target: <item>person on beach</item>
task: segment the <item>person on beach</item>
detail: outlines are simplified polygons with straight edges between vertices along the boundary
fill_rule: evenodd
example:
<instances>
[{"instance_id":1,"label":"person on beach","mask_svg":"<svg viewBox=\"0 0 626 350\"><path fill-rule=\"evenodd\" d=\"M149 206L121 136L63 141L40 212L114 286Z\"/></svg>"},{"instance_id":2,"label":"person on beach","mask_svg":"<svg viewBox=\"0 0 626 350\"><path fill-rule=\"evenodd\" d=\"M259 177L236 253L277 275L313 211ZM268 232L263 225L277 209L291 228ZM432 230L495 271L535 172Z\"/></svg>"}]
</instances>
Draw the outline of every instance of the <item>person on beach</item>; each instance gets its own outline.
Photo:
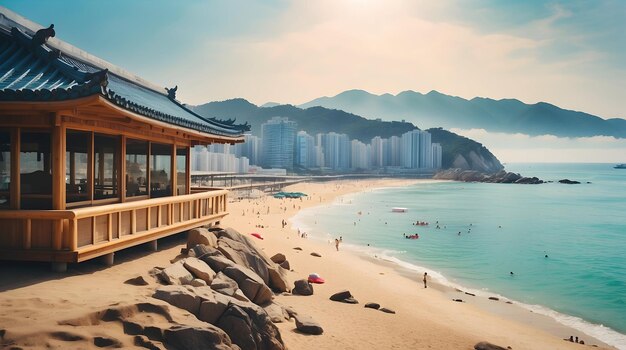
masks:
<instances>
[{"instance_id":1,"label":"person on beach","mask_svg":"<svg viewBox=\"0 0 626 350\"><path fill-rule=\"evenodd\" d=\"M423 278L424 288L427 288L427 272L425 272Z\"/></svg>"},{"instance_id":2,"label":"person on beach","mask_svg":"<svg viewBox=\"0 0 626 350\"><path fill-rule=\"evenodd\" d=\"M340 242L338 238L336 238L335 241L336 250L338 251L339 244Z\"/></svg>"}]
</instances>

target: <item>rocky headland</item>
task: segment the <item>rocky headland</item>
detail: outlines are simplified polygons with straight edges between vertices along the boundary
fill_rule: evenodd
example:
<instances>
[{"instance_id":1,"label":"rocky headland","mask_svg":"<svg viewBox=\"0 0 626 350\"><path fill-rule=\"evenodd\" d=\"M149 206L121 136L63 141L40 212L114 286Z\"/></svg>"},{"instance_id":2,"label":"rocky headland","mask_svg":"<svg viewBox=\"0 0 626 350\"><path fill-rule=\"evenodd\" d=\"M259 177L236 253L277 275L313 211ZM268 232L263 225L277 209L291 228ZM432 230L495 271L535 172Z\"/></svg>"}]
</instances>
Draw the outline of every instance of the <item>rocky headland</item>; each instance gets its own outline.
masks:
<instances>
[{"instance_id":1,"label":"rocky headland","mask_svg":"<svg viewBox=\"0 0 626 350\"><path fill-rule=\"evenodd\" d=\"M531 184L541 184L546 182L536 177L525 177L517 173L509 172L503 170L493 173L486 173L474 170L465 170L458 168L444 170L439 172L433 176L434 179L445 180L450 180L468 182L499 183Z\"/></svg>"}]
</instances>

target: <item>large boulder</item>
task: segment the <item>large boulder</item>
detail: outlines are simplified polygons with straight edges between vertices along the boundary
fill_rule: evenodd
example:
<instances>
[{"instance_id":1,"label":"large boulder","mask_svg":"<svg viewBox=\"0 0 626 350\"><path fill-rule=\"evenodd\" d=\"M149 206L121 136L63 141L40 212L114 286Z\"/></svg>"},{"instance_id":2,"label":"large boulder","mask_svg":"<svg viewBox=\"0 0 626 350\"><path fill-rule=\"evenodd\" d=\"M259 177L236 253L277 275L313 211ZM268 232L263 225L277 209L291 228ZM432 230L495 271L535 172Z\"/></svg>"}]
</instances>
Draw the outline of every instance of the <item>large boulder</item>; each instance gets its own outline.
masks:
<instances>
[{"instance_id":1,"label":"large boulder","mask_svg":"<svg viewBox=\"0 0 626 350\"><path fill-rule=\"evenodd\" d=\"M233 296L239 287L236 281L226 275L222 272L219 272L211 283L210 287L217 292L229 296Z\"/></svg>"},{"instance_id":2,"label":"large boulder","mask_svg":"<svg viewBox=\"0 0 626 350\"><path fill-rule=\"evenodd\" d=\"M267 305L263 306L263 308L270 318L273 323L280 323L286 321L284 320L289 320L290 317L285 308L280 305L280 304L274 302Z\"/></svg>"},{"instance_id":3,"label":"large boulder","mask_svg":"<svg viewBox=\"0 0 626 350\"><path fill-rule=\"evenodd\" d=\"M244 265L257 273L270 288L276 292L283 292L288 291L289 282L284 271L263 252L250 237L243 235L233 229L228 229L214 232L218 237L218 249L228 258L236 263Z\"/></svg>"},{"instance_id":4,"label":"large boulder","mask_svg":"<svg viewBox=\"0 0 626 350\"><path fill-rule=\"evenodd\" d=\"M216 250L212 252L205 254L200 257L200 260L204 261L210 268L216 272L222 271L227 267L236 265L236 263L222 254L220 251ZM201 247L200 245L196 247Z\"/></svg>"},{"instance_id":5,"label":"large boulder","mask_svg":"<svg viewBox=\"0 0 626 350\"><path fill-rule=\"evenodd\" d=\"M236 265L224 269L223 273L234 280L247 298L258 305L271 302L273 296L272 292L259 275L250 269Z\"/></svg>"},{"instance_id":6,"label":"large boulder","mask_svg":"<svg viewBox=\"0 0 626 350\"><path fill-rule=\"evenodd\" d=\"M234 343L243 349L276 350L280 350L285 349L279 330L272 322L270 318L264 310L260 307L251 303L244 303L232 300L229 307L221 316L216 325L225 331L230 337Z\"/></svg>"},{"instance_id":7,"label":"large boulder","mask_svg":"<svg viewBox=\"0 0 626 350\"><path fill-rule=\"evenodd\" d=\"M299 314L294 314L293 316L295 320L297 329L301 332L308 334L319 335L323 333L323 328L314 320L310 316Z\"/></svg>"},{"instance_id":8,"label":"large boulder","mask_svg":"<svg viewBox=\"0 0 626 350\"><path fill-rule=\"evenodd\" d=\"M195 292L194 287L189 286L171 285L158 287L152 296L154 298L162 300L172 305L185 310L195 315L198 313L202 300Z\"/></svg>"},{"instance_id":9,"label":"large boulder","mask_svg":"<svg viewBox=\"0 0 626 350\"><path fill-rule=\"evenodd\" d=\"M209 295L202 299L197 318L201 320L212 324L216 324L219 319L230 304L230 297L217 293L213 293Z\"/></svg>"},{"instance_id":10,"label":"large boulder","mask_svg":"<svg viewBox=\"0 0 626 350\"><path fill-rule=\"evenodd\" d=\"M211 232L205 228L194 228L188 232L187 244L187 248L190 249L194 247L199 244L202 244L210 247L217 248L217 237Z\"/></svg>"},{"instance_id":11,"label":"large boulder","mask_svg":"<svg viewBox=\"0 0 626 350\"><path fill-rule=\"evenodd\" d=\"M239 347L233 345L228 335L222 330L212 325L207 325L204 327L192 327L181 325L176 325L164 331L164 342L171 347L178 349L185 349L189 350L194 349L208 349L225 350L236 349Z\"/></svg>"},{"instance_id":12,"label":"large boulder","mask_svg":"<svg viewBox=\"0 0 626 350\"><path fill-rule=\"evenodd\" d=\"M313 295L314 292L313 285L305 279L301 279L294 282L294 285L293 294L296 294L306 296Z\"/></svg>"},{"instance_id":13,"label":"large boulder","mask_svg":"<svg viewBox=\"0 0 626 350\"><path fill-rule=\"evenodd\" d=\"M208 284L212 284L211 283L214 278L216 274L204 261L198 259L193 257L190 257L182 260L183 266L197 278L203 280Z\"/></svg>"},{"instance_id":14,"label":"large boulder","mask_svg":"<svg viewBox=\"0 0 626 350\"><path fill-rule=\"evenodd\" d=\"M167 284L175 284L179 285L190 284L194 278L192 274L186 269L180 261L165 268L158 273L158 276L160 280Z\"/></svg>"}]
</instances>

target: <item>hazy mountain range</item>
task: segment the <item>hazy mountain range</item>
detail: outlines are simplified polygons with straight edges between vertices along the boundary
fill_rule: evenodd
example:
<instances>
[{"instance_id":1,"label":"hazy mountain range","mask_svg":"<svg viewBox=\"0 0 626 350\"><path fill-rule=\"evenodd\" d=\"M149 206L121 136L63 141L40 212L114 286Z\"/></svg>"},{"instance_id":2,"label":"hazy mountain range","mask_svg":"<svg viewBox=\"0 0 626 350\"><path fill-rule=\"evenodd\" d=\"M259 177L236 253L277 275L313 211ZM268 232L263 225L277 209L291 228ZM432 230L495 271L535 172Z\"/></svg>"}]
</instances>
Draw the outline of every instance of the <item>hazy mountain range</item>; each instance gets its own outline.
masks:
<instances>
[{"instance_id":1,"label":"hazy mountain range","mask_svg":"<svg viewBox=\"0 0 626 350\"><path fill-rule=\"evenodd\" d=\"M188 106L196 112L208 118L215 118L224 120L235 119L237 123L250 123L252 134L261 136L261 125L274 116L286 117L298 124L298 130L303 130L312 135L331 132L347 134L351 139L357 139L365 143L370 143L372 138L376 136L387 138L394 136L399 136L408 131L418 128L410 122L386 121L364 118L360 116L340 110L321 107L299 108L292 105L279 105L272 103L260 107L253 104L244 99L238 98L224 101L212 102L197 106ZM494 155L480 143L439 128L428 129L432 136L432 141L442 145L442 164L444 168L456 167L487 172L493 172L503 169L502 165Z\"/></svg>"},{"instance_id":2,"label":"hazy mountain range","mask_svg":"<svg viewBox=\"0 0 626 350\"><path fill-rule=\"evenodd\" d=\"M563 137L586 137L602 135L626 139L626 120L618 118L604 119L587 113L563 109L549 103L541 102L534 104L527 104L515 99L505 99L497 100L479 97L468 100L458 97L446 95L433 90L425 95L414 91L405 91L395 95L389 94L377 95L361 90L349 90L332 97L321 97L298 106L304 108L316 106L343 110L370 118L380 118L384 120L404 120L423 127L461 128L465 129L478 128L496 132L521 133L535 136L548 134Z\"/></svg>"}]
</instances>

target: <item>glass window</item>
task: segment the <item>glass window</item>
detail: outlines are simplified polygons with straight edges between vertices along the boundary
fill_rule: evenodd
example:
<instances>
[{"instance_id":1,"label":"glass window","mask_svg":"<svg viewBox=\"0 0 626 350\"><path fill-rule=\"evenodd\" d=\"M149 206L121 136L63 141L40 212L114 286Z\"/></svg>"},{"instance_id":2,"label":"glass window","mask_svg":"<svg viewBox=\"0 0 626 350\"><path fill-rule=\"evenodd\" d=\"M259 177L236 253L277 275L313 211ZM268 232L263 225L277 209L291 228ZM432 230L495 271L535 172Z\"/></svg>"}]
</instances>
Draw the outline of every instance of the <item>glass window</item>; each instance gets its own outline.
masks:
<instances>
[{"instance_id":1,"label":"glass window","mask_svg":"<svg viewBox=\"0 0 626 350\"><path fill-rule=\"evenodd\" d=\"M66 184L66 203L90 200L89 195L90 184L88 176L89 160L89 151L91 140L91 133L71 130L67 130L66 135L66 172L65 176Z\"/></svg>"},{"instance_id":2,"label":"glass window","mask_svg":"<svg viewBox=\"0 0 626 350\"><path fill-rule=\"evenodd\" d=\"M151 146L151 164L150 179L151 187L150 192L152 198L157 197L172 196L171 180L171 169L172 145L152 143Z\"/></svg>"},{"instance_id":3,"label":"glass window","mask_svg":"<svg viewBox=\"0 0 626 350\"><path fill-rule=\"evenodd\" d=\"M51 209L52 205L52 183L51 160L51 136L50 132L21 132L20 157L20 175L21 209Z\"/></svg>"},{"instance_id":4,"label":"glass window","mask_svg":"<svg viewBox=\"0 0 626 350\"><path fill-rule=\"evenodd\" d=\"M94 134L94 199L99 199L114 198L118 196L118 181L120 145L119 137Z\"/></svg>"},{"instance_id":5,"label":"glass window","mask_svg":"<svg viewBox=\"0 0 626 350\"><path fill-rule=\"evenodd\" d=\"M127 139L126 146L126 175L126 196L129 197L147 195L148 193L147 180L147 173L148 149L149 145L147 141Z\"/></svg>"},{"instance_id":6,"label":"glass window","mask_svg":"<svg viewBox=\"0 0 626 350\"><path fill-rule=\"evenodd\" d=\"M186 174L187 169L186 165L187 159L187 148L177 148L176 155L176 159L177 181L176 183L177 187L177 195L182 195L187 194L187 172Z\"/></svg>"},{"instance_id":7,"label":"glass window","mask_svg":"<svg viewBox=\"0 0 626 350\"><path fill-rule=\"evenodd\" d=\"M8 208L10 205L10 194L11 172L11 135L10 131L1 130L0 133L0 208Z\"/></svg>"}]
</instances>

